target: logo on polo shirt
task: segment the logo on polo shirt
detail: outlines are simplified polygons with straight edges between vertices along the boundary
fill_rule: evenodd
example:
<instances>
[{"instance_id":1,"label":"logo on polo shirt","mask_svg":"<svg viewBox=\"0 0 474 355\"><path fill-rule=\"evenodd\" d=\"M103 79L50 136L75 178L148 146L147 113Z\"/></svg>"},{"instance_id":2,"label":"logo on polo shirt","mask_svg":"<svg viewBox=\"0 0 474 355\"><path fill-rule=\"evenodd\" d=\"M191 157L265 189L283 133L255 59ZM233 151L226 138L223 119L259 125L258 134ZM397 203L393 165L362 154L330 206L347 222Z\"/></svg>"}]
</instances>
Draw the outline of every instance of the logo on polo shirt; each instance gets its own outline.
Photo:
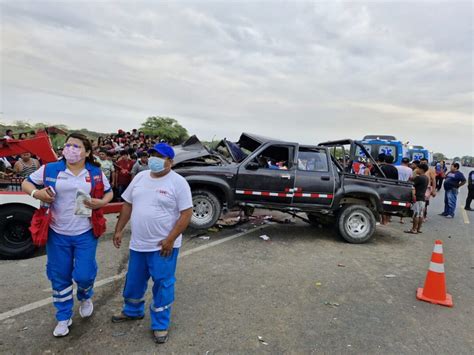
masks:
<instances>
[{"instance_id":1,"label":"logo on polo shirt","mask_svg":"<svg viewBox=\"0 0 474 355\"><path fill-rule=\"evenodd\" d=\"M165 190L159 189L158 192L163 195L168 195L168 192Z\"/></svg>"},{"instance_id":2,"label":"logo on polo shirt","mask_svg":"<svg viewBox=\"0 0 474 355\"><path fill-rule=\"evenodd\" d=\"M91 182L91 180L90 176L86 176L85 179L86 182L89 183Z\"/></svg>"}]
</instances>

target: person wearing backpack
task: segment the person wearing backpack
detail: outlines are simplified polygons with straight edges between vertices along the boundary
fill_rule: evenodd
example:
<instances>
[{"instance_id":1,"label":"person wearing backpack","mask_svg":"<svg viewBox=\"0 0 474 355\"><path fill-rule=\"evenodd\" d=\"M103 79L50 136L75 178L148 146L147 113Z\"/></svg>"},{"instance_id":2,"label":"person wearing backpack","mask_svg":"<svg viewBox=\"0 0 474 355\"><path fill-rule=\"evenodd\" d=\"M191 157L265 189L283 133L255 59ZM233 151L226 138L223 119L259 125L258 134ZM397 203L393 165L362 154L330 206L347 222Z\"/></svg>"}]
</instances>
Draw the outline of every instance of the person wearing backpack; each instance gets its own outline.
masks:
<instances>
[{"instance_id":1,"label":"person wearing backpack","mask_svg":"<svg viewBox=\"0 0 474 355\"><path fill-rule=\"evenodd\" d=\"M58 322L53 332L54 337L66 336L69 332L69 327L72 323L73 309L73 280L77 285L77 297L80 302L79 312L82 318L90 317L93 312L93 304L91 299L93 295L93 287L97 272L96 252L98 239L105 231L105 220L103 216L102 207L112 200L113 196L109 182L94 159L91 142L82 134L73 133L68 136L63 152L64 159L41 166L38 170L31 174L22 184L23 191L47 205L47 213L50 217L46 248L47 256L47 275L52 284L53 296L53 302L56 309L56 318ZM91 209L91 217L78 214L76 207L76 201L79 191L91 195L91 199L83 202L86 208Z\"/></svg>"}]
</instances>

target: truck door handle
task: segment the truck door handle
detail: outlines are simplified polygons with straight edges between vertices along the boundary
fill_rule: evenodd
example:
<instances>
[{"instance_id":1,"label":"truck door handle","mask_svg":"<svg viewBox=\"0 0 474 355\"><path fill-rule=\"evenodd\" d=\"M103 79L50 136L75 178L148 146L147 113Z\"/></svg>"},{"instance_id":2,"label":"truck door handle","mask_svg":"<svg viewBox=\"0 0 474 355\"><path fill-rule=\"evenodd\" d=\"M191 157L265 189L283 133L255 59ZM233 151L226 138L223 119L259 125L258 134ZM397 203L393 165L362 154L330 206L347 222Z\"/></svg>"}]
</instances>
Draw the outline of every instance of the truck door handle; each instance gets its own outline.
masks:
<instances>
[{"instance_id":1,"label":"truck door handle","mask_svg":"<svg viewBox=\"0 0 474 355\"><path fill-rule=\"evenodd\" d=\"M321 180L325 181L329 181L330 179L330 177L328 176L323 176L322 175Z\"/></svg>"},{"instance_id":2,"label":"truck door handle","mask_svg":"<svg viewBox=\"0 0 474 355\"><path fill-rule=\"evenodd\" d=\"M281 179L285 179L290 180L291 179L291 175L281 175Z\"/></svg>"}]
</instances>

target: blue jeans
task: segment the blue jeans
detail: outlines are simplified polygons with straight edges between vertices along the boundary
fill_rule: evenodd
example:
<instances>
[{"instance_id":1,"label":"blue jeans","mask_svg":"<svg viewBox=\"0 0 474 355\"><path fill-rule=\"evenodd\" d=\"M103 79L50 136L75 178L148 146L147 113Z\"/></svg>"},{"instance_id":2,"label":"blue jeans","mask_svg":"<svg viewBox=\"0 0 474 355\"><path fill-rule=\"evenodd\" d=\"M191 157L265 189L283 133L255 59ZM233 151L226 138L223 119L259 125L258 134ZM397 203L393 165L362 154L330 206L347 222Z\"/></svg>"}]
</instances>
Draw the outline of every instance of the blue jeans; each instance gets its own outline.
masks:
<instances>
[{"instance_id":1,"label":"blue jeans","mask_svg":"<svg viewBox=\"0 0 474 355\"><path fill-rule=\"evenodd\" d=\"M171 256L167 257L161 257L160 251L150 252L139 252L130 250L130 254L128 270L123 294L124 300L123 314L134 317L143 316L145 311L145 295L149 278L151 277L153 281L153 301L150 306L151 322L151 330L166 330L169 328L171 315L171 306L174 300L174 294L175 274L179 249L175 247Z\"/></svg>"},{"instance_id":2,"label":"blue jeans","mask_svg":"<svg viewBox=\"0 0 474 355\"><path fill-rule=\"evenodd\" d=\"M457 201L458 189L452 188L454 189L445 190L445 197L444 201L445 205L443 214L448 215L454 216L455 215L456 205Z\"/></svg>"},{"instance_id":3,"label":"blue jeans","mask_svg":"<svg viewBox=\"0 0 474 355\"><path fill-rule=\"evenodd\" d=\"M47 254L47 275L52 284L53 294L53 302L57 311L56 318L59 321L67 320L71 318L73 314L73 279L78 286L77 293L77 297L80 301L88 299L93 296L93 286L97 273L96 252L98 241L93 235L92 230L77 236L67 236L59 234L50 229L46 246Z\"/></svg>"}]
</instances>

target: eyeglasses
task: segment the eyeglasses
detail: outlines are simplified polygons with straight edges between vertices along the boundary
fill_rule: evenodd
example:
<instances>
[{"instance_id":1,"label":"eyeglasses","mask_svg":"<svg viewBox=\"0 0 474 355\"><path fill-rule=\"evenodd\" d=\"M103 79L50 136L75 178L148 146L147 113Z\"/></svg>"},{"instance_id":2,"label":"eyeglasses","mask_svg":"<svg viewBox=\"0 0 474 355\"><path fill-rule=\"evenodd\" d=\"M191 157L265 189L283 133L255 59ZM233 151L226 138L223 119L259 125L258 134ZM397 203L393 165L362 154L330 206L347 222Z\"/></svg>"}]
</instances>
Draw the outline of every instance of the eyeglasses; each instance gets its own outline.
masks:
<instances>
[{"instance_id":1,"label":"eyeglasses","mask_svg":"<svg viewBox=\"0 0 474 355\"><path fill-rule=\"evenodd\" d=\"M76 144L72 144L68 143L63 147L68 148L73 147L78 149L82 149L82 147Z\"/></svg>"}]
</instances>

